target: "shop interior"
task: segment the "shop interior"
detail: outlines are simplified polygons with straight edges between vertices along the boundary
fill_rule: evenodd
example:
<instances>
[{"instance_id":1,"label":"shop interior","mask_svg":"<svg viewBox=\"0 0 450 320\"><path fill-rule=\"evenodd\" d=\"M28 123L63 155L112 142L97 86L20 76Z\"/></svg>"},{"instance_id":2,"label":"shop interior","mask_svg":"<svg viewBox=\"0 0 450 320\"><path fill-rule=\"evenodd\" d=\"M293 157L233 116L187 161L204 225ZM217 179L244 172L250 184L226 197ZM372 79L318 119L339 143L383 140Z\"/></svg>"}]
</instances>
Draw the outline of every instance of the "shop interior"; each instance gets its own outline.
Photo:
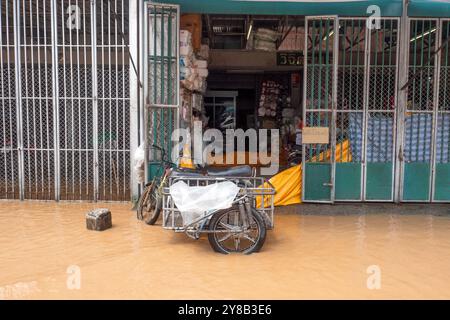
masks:
<instances>
[{"instance_id":1,"label":"shop interior","mask_svg":"<svg viewBox=\"0 0 450 320\"><path fill-rule=\"evenodd\" d=\"M303 76L304 17L296 16L203 15L187 14L181 16L180 37L182 122L187 126L200 119L204 128L215 128L225 133L225 129L279 129L280 141L280 166L287 166L289 161L301 162L301 127ZM248 140L244 150L235 150L235 152L249 152Z\"/></svg>"}]
</instances>

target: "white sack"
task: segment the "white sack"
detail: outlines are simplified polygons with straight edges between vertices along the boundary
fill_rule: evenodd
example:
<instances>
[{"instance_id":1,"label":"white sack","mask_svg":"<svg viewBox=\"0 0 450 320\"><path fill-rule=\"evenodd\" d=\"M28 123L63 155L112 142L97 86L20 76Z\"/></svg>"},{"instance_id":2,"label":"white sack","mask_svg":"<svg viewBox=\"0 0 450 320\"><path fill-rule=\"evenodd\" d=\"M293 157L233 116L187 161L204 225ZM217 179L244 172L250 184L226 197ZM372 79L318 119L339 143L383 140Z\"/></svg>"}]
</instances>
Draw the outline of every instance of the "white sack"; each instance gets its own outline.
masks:
<instances>
[{"instance_id":1,"label":"white sack","mask_svg":"<svg viewBox=\"0 0 450 320\"><path fill-rule=\"evenodd\" d=\"M208 74L208 69L202 68L198 68L197 71L198 75L203 78L206 78L207 77L209 73Z\"/></svg>"},{"instance_id":2,"label":"white sack","mask_svg":"<svg viewBox=\"0 0 450 320\"><path fill-rule=\"evenodd\" d=\"M169 189L172 199L180 212L183 219L183 224L186 226L190 224L194 221L205 215L210 211L224 209L231 207L234 200L240 189L237 185L230 181L219 182L206 186L189 186L182 180L171 185Z\"/></svg>"},{"instance_id":3,"label":"white sack","mask_svg":"<svg viewBox=\"0 0 450 320\"><path fill-rule=\"evenodd\" d=\"M135 151L133 157L134 155L134 166L133 166L135 177L136 175L136 181L139 183L144 183L145 177L144 165L145 161L145 151L144 144L141 144Z\"/></svg>"},{"instance_id":4,"label":"white sack","mask_svg":"<svg viewBox=\"0 0 450 320\"><path fill-rule=\"evenodd\" d=\"M192 56L193 52L193 50L192 46L180 46L180 55L183 56L189 57Z\"/></svg>"},{"instance_id":5,"label":"white sack","mask_svg":"<svg viewBox=\"0 0 450 320\"><path fill-rule=\"evenodd\" d=\"M192 36L190 31L186 30L180 30L180 46L192 46Z\"/></svg>"},{"instance_id":6,"label":"white sack","mask_svg":"<svg viewBox=\"0 0 450 320\"><path fill-rule=\"evenodd\" d=\"M202 69L207 69L208 64L206 60L195 60L194 63L197 68Z\"/></svg>"}]
</instances>

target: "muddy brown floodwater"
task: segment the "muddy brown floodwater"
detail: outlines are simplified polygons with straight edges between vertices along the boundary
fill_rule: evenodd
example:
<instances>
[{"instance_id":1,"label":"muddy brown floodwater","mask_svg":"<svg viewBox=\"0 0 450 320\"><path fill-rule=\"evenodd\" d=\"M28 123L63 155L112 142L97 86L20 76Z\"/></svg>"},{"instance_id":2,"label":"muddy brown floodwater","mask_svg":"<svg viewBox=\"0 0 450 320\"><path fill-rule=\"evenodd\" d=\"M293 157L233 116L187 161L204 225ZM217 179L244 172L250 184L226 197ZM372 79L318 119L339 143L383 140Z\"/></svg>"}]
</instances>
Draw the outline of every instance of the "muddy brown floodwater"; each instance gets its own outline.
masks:
<instances>
[{"instance_id":1,"label":"muddy brown floodwater","mask_svg":"<svg viewBox=\"0 0 450 320\"><path fill-rule=\"evenodd\" d=\"M12 202L0 202L0 299L24 298L28 299L51 298L87 299L96 298L240 299L359 298L450 298L450 220L449 216L379 214L335 216L285 214L277 215L275 231L269 231L265 246L260 253L247 256L235 255L226 256L213 252L205 238L196 241L156 226L151 227L137 220L129 204ZM86 231L84 213L95 207L109 207L113 216L113 228L103 232ZM370 288L379 283L379 289L368 289L368 277Z\"/></svg>"}]
</instances>

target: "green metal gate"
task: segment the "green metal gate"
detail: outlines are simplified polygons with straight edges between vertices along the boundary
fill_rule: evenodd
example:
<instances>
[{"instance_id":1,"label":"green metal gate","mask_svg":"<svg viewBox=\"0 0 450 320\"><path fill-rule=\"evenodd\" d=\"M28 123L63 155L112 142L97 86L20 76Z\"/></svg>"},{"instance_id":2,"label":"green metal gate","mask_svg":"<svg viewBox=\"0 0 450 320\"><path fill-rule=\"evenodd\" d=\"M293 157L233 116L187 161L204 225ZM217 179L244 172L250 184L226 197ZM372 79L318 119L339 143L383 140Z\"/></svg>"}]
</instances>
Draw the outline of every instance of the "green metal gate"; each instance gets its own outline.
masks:
<instances>
[{"instance_id":1,"label":"green metal gate","mask_svg":"<svg viewBox=\"0 0 450 320\"><path fill-rule=\"evenodd\" d=\"M449 153L450 115L449 82L450 58L448 45L450 29L449 20L410 18L409 29L410 38L409 59L409 69L407 86L408 94L408 99L404 117L403 140L403 159L401 193L402 201L425 202L442 202L450 200L450 174Z\"/></svg>"},{"instance_id":2,"label":"green metal gate","mask_svg":"<svg viewBox=\"0 0 450 320\"><path fill-rule=\"evenodd\" d=\"M303 154L303 200L315 202L352 201L392 201L394 189L394 160L396 133L396 118L399 18L382 18L374 21L370 18L307 17L306 22L305 59L304 110L305 127L329 127L330 143L326 145L314 144L305 144Z\"/></svg>"},{"instance_id":3,"label":"green metal gate","mask_svg":"<svg viewBox=\"0 0 450 320\"><path fill-rule=\"evenodd\" d=\"M179 18L179 6L173 5L149 3L146 22L147 40L146 49L147 58L144 72L147 76L145 88L147 102L145 110L145 130L147 144L146 146L147 180L151 180L156 175L161 172L159 163L163 156L163 152L154 145L164 149L166 158L171 158L172 143L171 136L173 131L178 128L179 86Z\"/></svg>"},{"instance_id":4,"label":"green metal gate","mask_svg":"<svg viewBox=\"0 0 450 320\"><path fill-rule=\"evenodd\" d=\"M435 166L433 172L433 179L432 200L435 202L450 202L450 42L450 19L441 19L439 53L440 57L438 70L440 83L437 97L438 101L436 111L436 128L435 133L436 147L434 151L434 158Z\"/></svg>"},{"instance_id":5,"label":"green metal gate","mask_svg":"<svg viewBox=\"0 0 450 320\"><path fill-rule=\"evenodd\" d=\"M324 17L307 17L305 24L305 40L304 99L303 118L306 127L319 127L328 129L328 144L320 143L303 144L303 196L303 201L326 202L334 202L335 147L335 124L337 95L336 88L337 70L338 22L337 17L326 16Z\"/></svg>"},{"instance_id":6,"label":"green metal gate","mask_svg":"<svg viewBox=\"0 0 450 320\"><path fill-rule=\"evenodd\" d=\"M394 195L395 156L397 131L397 84L399 56L399 18L382 18L377 20L368 31L366 74L365 114L364 137L364 153L363 157L364 171L364 188L363 201L394 201Z\"/></svg>"}]
</instances>

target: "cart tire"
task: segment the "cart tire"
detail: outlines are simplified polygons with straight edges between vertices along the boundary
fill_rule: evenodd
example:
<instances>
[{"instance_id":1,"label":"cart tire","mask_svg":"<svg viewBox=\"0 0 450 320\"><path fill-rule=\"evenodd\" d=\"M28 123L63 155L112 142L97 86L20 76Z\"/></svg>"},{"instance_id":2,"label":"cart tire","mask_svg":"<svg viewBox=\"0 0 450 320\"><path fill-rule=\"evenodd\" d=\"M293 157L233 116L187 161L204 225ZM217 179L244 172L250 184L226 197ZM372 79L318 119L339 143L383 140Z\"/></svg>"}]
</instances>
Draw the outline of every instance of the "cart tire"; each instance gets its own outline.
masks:
<instances>
[{"instance_id":1,"label":"cart tire","mask_svg":"<svg viewBox=\"0 0 450 320\"><path fill-rule=\"evenodd\" d=\"M156 190L156 181L152 181L145 189L139 201L137 211L137 216L139 220L144 220L144 222L150 225L154 225L158 219L160 214L161 208L161 199L155 194Z\"/></svg>"},{"instance_id":2,"label":"cart tire","mask_svg":"<svg viewBox=\"0 0 450 320\"><path fill-rule=\"evenodd\" d=\"M251 254L260 250L264 244L266 236L266 226L264 221L260 214L254 209L252 209L252 229L257 230L257 235L253 238L252 242L246 238L243 239L251 244L247 247L239 248L231 250L221 243L229 240L222 240L230 234L233 241L237 241L233 237L232 232L226 234L224 233L216 233L215 231L225 229L220 226L224 219L229 219L231 214L240 216L239 208L236 205L228 209L222 210L213 215L209 223L209 228L208 239L210 244L214 251L224 254L235 253ZM239 240L239 246L241 241Z\"/></svg>"}]
</instances>

